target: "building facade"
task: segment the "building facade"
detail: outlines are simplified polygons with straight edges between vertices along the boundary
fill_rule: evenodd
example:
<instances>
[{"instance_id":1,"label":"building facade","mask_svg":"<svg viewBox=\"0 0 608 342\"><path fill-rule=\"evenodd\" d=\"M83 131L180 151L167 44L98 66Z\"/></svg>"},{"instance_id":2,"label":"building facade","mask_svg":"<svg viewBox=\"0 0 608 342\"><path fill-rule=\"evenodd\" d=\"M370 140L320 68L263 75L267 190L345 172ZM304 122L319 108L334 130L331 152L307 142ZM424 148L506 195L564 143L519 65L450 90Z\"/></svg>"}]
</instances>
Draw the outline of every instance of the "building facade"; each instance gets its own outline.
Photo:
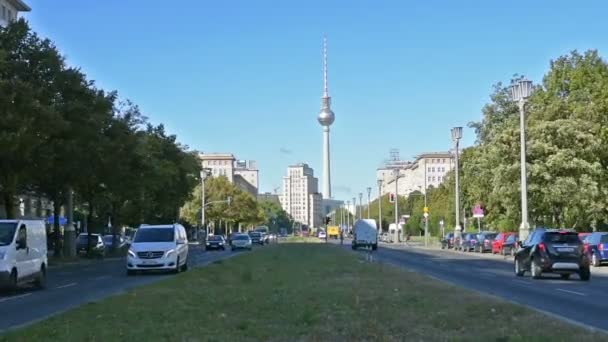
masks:
<instances>
[{"instance_id":1,"label":"building facade","mask_svg":"<svg viewBox=\"0 0 608 342\"><path fill-rule=\"evenodd\" d=\"M17 20L19 12L28 12L32 9L21 0L0 0L0 26L6 26L12 21Z\"/></svg>"},{"instance_id":2,"label":"building facade","mask_svg":"<svg viewBox=\"0 0 608 342\"><path fill-rule=\"evenodd\" d=\"M401 196L406 196L415 191L419 191L423 193L430 187L437 187L444 182L447 173L454 168L454 158L452 154L448 152L432 152L420 154L416 157L414 161L390 160L382 167L377 169L377 179L382 180L381 194L395 193L395 179L394 170L398 168L399 172L398 189L397 193Z\"/></svg>"},{"instance_id":3,"label":"building facade","mask_svg":"<svg viewBox=\"0 0 608 342\"><path fill-rule=\"evenodd\" d=\"M318 227L322 225L323 211L322 195L318 191L318 179L314 177L314 170L304 163L288 166L287 175L283 179L282 193L280 197L281 204L284 210L296 221L311 227Z\"/></svg>"},{"instance_id":4,"label":"building facade","mask_svg":"<svg viewBox=\"0 0 608 342\"><path fill-rule=\"evenodd\" d=\"M200 153L199 156L203 169L207 169L211 176L214 177L224 176L232 183L256 197L258 193L259 181L259 171L255 161L251 161L237 160L233 154L229 153Z\"/></svg>"}]
</instances>

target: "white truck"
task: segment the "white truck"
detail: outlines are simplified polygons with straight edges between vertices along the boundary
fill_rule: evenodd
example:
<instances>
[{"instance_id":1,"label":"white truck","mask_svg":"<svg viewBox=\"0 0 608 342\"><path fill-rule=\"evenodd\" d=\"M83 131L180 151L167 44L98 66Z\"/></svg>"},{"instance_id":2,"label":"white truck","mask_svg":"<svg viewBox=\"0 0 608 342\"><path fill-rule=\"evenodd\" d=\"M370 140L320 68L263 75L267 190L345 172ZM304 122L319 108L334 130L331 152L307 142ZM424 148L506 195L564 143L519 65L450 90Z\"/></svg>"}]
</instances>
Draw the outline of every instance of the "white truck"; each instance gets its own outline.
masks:
<instances>
[{"instance_id":1,"label":"white truck","mask_svg":"<svg viewBox=\"0 0 608 342\"><path fill-rule=\"evenodd\" d=\"M375 220L369 219L360 219L355 222L353 229L353 233L352 248L354 250L360 247L372 248L371 249L376 251L378 244L378 233L376 224Z\"/></svg>"}]
</instances>

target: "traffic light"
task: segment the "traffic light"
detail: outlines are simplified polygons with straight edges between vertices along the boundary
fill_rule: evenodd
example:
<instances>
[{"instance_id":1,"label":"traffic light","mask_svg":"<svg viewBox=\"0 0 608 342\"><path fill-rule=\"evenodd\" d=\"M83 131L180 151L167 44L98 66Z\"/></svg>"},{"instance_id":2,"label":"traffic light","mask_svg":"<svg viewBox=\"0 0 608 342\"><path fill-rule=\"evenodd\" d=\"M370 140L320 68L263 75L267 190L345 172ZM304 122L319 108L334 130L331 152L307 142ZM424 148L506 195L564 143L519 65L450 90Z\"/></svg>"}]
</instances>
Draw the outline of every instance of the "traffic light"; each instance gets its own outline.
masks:
<instances>
[{"instance_id":1,"label":"traffic light","mask_svg":"<svg viewBox=\"0 0 608 342\"><path fill-rule=\"evenodd\" d=\"M395 201L395 195L393 193L389 193L389 201L390 203L394 203Z\"/></svg>"},{"instance_id":2,"label":"traffic light","mask_svg":"<svg viewBox=\"0 0 608 342\"><path fill-rule=\"evenodd\" d=\"M325 223L326 225L330 223L331 222L331 218L329 217L325 217Z\"/></svg>"}]
</instances>

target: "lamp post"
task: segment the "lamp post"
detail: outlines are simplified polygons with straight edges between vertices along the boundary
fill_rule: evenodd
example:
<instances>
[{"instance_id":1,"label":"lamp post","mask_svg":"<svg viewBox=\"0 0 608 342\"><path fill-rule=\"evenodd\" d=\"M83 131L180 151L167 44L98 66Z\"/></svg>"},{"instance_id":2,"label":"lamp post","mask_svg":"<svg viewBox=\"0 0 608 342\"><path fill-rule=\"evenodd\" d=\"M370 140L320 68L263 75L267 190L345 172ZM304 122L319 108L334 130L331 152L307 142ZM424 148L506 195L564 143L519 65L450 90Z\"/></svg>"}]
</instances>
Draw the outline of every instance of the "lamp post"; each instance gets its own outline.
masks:
<instances>
[{"instance_id":1,"label":"lamp post","mask_svg":"<svg viewBox=\"0 0 608 342\"><path fill-rule=\"evenodd\" d=\"M399 169L394 167L393 172L395 179L395 195L394 199L395 225L395 231L397 236L397 240L396 243L400 241L399 231L398 210L398 187Z\"/></svg>"},{"instance_id":2,"label":"lamp post","mask_svg":"<svg viewBox=\"0 0 608 342\"><path fill-rule=\"evenodd\" d=\"M460 225L460 218L459 185L459 142L462 137L462 127L454 127L451 131L452 139L454 143L455 147L455 175L456 173L455 182L455 213L456 225L454 235L454 241L460 241L462 228Z\"/></svg>"},{"instance_id":3,"label":"lamp post","mask_svg":"<svg viewBox=\"0 0 608 342\"><path fill-rule=\"evenodd\" d=\"M359 195L359 216L358 214L359 219L362 219L362 203L363 193L360 192Z\"/></svg>"},{"instance_id":4,"label":"lamp post","mask_svg":"<svg viewBox=\"0 0 608 342\"><path fill-rule=\"evenodd\" d=\"M370 201L372 188L371 187L367 187L367 219L370 219Z\"/></svg>"},{"instance_id":5,"label":"lamp post","mask_svg":"<svg viewBox=\"0 0 608 342\"><path fill-rule=\"evenodd\" d=\"M381 209L382 201L382 195L381 190L383 182L381 178L377 180L378 190L378 228L379 226L378 233L381 234L382 232L382 207Z\"/></svg>"},{"instance_id":6,"label":"lamp post","mask_svg":"<svg viewBox=\"0 0 608 342\"><path fill-rule=\"evenodd\" d=\"M353 196L352 201L354 207L354 211L355 211L353 214L353 224L354 226L355 218L356 218L358 214L357 210L357 206L356 197L354 197Z\"/></svg>"},{"instance_id":7,"label":"lamp post","mask_svg":"<svg viewBox=\"0 0 608 342\"><path fill-rule=\"evenodd\" d=\"M428 245L428 226L429 216L427 204L427 198L426 187L424 190L424 213L425 233L425 247L429 246ZM422 194L421 186L419 186L419 188ZM425 179L425 185L426 183L426 177Z\"/></svg>"},{"instance_id":8,"label":"lamp post","mask_svg":"<svg viewBox=\"0 0 608 342\"><path fill-rule=\"evenodd\" d=\"M201 227L206 230L205 231L205 239L206 241L208 235L208 231L205 224L205 209L206 205L205 192L205 180L208 175L209 175L210 171L210 169L205 168L200 171L201 183Z\"/></svg>"},{"instance_id":9,"label":"lamp post","mask_svg":"<svg viewBox=\"0 0 608 342\"><path fill-rule=\"evenodd\" d=\"M528 220L527 182L526 161L526 150L525 127L525 107L527 100L531 94L533 89L532 82L522 77L521 79L514 81L511 86L511 90L512 100L518 104L520 115L520 138L521 190L521 223L519 229L519 239L523 241L528 237L530 228Z\"/></svg>"},{"instance_id":10,"label":"lamp post","mask_svg":"<svg viewBox=\"0 0 608 342\"><path fill-rule=\"evenodd\" d=\"M346 209L347 209L346 215L347 227L347 231L350 231L350 201L345 202L347 203Z\"/></svg>"}]
</instances>

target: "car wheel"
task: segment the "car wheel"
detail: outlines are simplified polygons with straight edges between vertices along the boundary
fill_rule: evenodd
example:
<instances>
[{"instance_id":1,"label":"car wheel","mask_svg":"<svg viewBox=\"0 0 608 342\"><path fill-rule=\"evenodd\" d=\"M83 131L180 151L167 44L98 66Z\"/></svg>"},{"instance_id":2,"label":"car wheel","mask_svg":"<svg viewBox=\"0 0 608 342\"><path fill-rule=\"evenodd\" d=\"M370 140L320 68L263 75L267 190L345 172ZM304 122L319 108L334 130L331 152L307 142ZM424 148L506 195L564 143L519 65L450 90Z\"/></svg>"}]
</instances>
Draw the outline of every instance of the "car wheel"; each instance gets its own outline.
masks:
<instances>
[{"instance_id":1,"label":"car wheel","mask_svg":"<svg viewBox=\"0 0 608 342\"><path fill-rule=\"evenodd\" d=\"M178 256L178 259L177 259L175 268L174 273L176 273L176 274L180 272L181 268L179 264L180 264L180 260Z\"/></svg>"},{"instance_id":2,"label":"car wheel","mask_svg":"<svg viewBox=\"0 0 608 342\"><path fill-rule=\"evenodd\" d=\"M18 277L17 272L14 268L12 272L11 272L7 286L8 290L11 291L15 291L17 290L18 282Z\"/></svg>"},{"instance_id":3,"label":"car wheel","mask_svg":"<svg viewBox=\"0 0 608 342\"><path fill-rule=\"evenodd\" d=\"M541 278L542 274L542 270L536 259L532 259L531 266L531 272L532 278L537 279Z\"/></svg>"},{"instance_id":4,"label":"car wheel","mask_svg":"<svg viewBox=\"0 0 608 342\"><path fill-rule=\"evenodd\" d=\"M588 281L590 280L590 276L591 274L589 266L584 266L586 267L581 268L579 272L579 276L582 281Z\"/></svg>"},{"instance_id":5,"label":"car wheel","mask_svg":"<svg viewBox=\"0 0 608 342\"><path fill-rule=\"evenodd\" d=\"M570 278L570 274L560 274L561 279L564 280L568 280Z\"/></svg>"},{"instance_id":6,"label":"car wheel","mask_svg":"<svg viewBox=\"0 0 608 342\"><path fill-rule=\"evenodd\" d=\"M39 289L44 289L46 286L47 281L46 268L44 264L41 267L39 274L35 282L35 286Z\"/></svg>"},{"instance_id":7,"label":"car wheel","mask_svg":"<svg viewBox=\"0 0 608 342\"><path fill-rule=\"evenodd\" d=\"M516 276L520 276L519 277L523 276L525 272L521 267L520 263L518 259L515 259L514 264L514 269Z\"/></svg>"},{"instance_id":8,"label":"car wheel","mask_svg":"<svg viewBox=\"0 0 608 342\"><path fill-rule=\"evenodd\" d=\"M595 267L601 266L600 265L599 259L598 259L596 254L594 252L592 255L592 265Z\"/></svg>"},{"instance_id":9,"label":"car wheel","mask_svg":"<svg viewBox=\"0 0 608 342\"><path fill-rule=\"evenodd\" d=\"M186 258L186 261L182 267L181 271L184 272L188 270L188 261Z\"/></svg>"}]
</instances>

